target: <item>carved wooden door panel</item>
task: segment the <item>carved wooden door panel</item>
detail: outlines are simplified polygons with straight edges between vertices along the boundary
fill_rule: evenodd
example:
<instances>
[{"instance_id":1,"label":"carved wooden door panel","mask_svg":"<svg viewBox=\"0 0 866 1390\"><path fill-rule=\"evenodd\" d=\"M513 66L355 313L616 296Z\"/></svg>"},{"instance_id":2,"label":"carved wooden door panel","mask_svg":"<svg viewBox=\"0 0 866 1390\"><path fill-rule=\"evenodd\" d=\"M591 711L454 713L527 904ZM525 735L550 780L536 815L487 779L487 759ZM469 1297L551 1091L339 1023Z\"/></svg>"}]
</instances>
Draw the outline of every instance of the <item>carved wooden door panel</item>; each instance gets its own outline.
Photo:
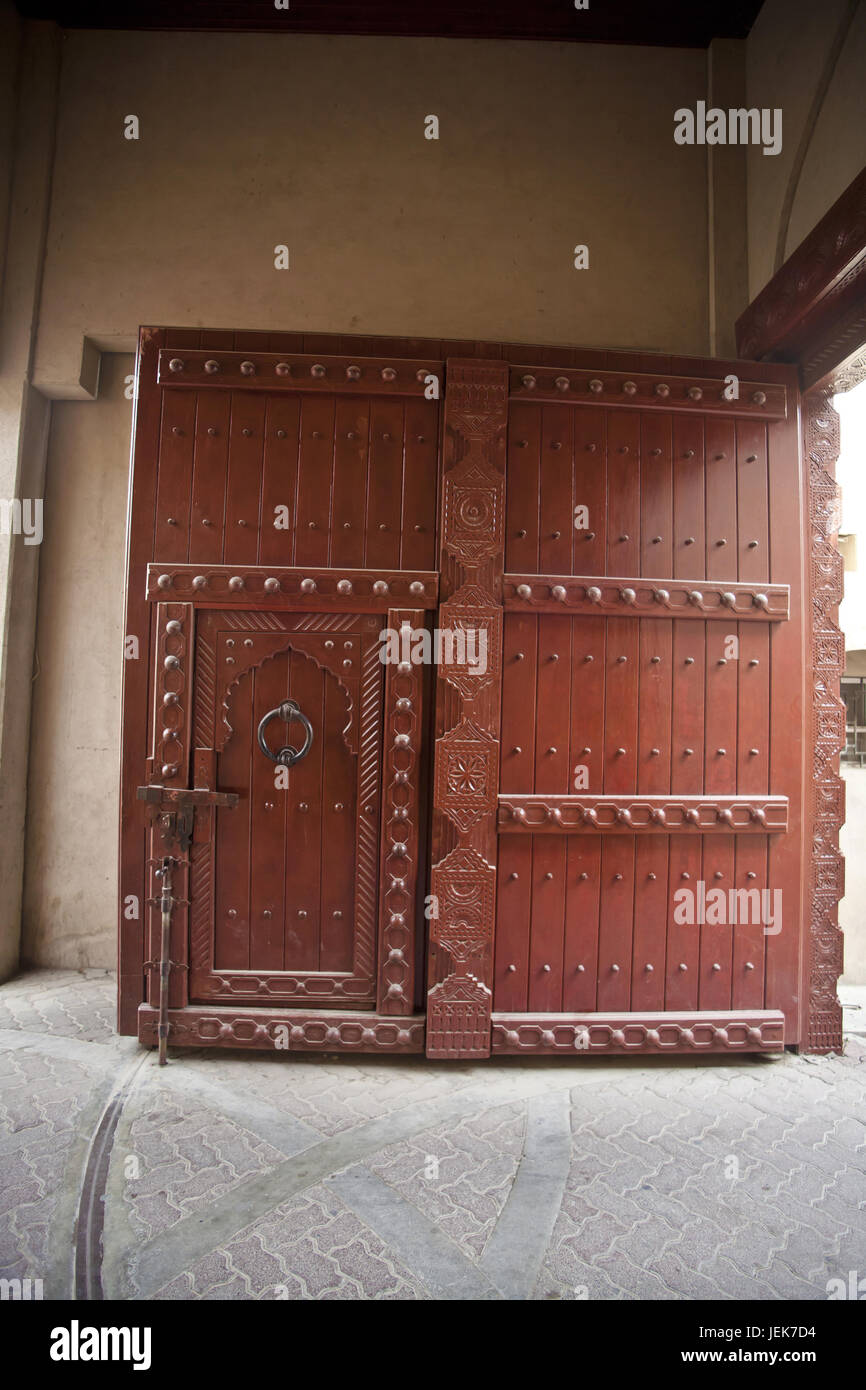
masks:
<instances>
[{"instance_id":1,"label":"carved wooden door panel","mask_svg":"<svg viewBox=\"0 0 866 1390\"><path fill-rule=\"evenodd\" d=\"M376 997L377 884L379 861L379 796L384 675L378 638L382 620L371 615L208 612L200 616L196 629L195 712L196 728L195 785L240 793L239 806L230 812L203 813L192 855L190 893L190 1000L226 998L249 1002L278 1001L373 1007ZM310 749L293 767L271 761L258 743L263 719L262 740L277 756L281 747L304 748L300 720L283 723L278 712L290 698L310 723Z\"/></svg>"},{"instance_id":2,"label":"carved wooden door panel","mask_svg":"<svg viewBox=\"0 0 866 1390\"><path fill-rule=\"evenodd\" d=\"M797 518L799 475L794 393L781 384L749 383L744 363L737 401L724 399L724 378L737 364L706 363L696 375L512 369L509 411L497 923L492 1046L499 1050L714 1048L779 1045L796 1037L799 1017L801 877L798 840L802 782L802 557Z\"/></svg>"},{"instance_id":3,"label":"carved wooden door panel","mask_svg":"<svg viewBox=\"0 0 866 1390\"><path fill-rule=\"evenodd\" d=\"M142 656L126 670L121 865L123 902L144 903L143 931L134 915L122 918L120 995L124 1026L153 1042L160 994L160 835L180 805L191 806L191 844L174 849L167 1033L175 1041L274 1046L275 1027L286 1027L293 1046L420 1050L423 946L424 814L420 799L427 715L423 667L382 661L381 630L424 627L437 603L438 577L434 570L439 429L438 386L443 364L433 356L334 355L291 335L142 331L131 511L127 622ZM147 828L136 789L154 817Z\"/></svg>"}]
</instances>

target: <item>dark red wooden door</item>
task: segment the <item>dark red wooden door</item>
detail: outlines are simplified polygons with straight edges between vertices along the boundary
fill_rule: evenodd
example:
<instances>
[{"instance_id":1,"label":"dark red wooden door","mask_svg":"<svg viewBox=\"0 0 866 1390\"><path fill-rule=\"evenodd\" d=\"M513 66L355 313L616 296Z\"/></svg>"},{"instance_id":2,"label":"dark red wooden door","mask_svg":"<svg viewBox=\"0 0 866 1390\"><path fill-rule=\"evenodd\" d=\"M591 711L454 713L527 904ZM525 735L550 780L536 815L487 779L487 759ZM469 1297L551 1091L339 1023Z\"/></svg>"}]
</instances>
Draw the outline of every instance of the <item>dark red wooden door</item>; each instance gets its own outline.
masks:
<instances>
[{"instance_id":1,"label":"dark red wooden door","mask_svg":"<svg viewBox=\"0 0 866 1390\"><path fill-rule=\"evenodd\" d=\"M349 614L308 613L207 612L196 624L197 732L213 746L213 757L197 749L198 785L212 780L216 790L240 793L236 809L217 814L195 846L190 891L190 999L203 1000L225 997L250 1002L285 1001L373 1007L376 997L377 884L379 863L379 806L384 668L379 658L380 617ZM263 720L273 716L263 730L264 743L277 753L282 745L302 749L305 738L298 721L283 723L277 712L285 700L294 700L312 728L310 751L292 767L272 762L261 748L256 734Z\"/></svg>"},{"instance_id":2,"label":"dark red wooden door","mask_svg":"<svg viewBox=\"0 0 866 1390\"><path fill-rule=\"evenodd\" d=\"M561 372L532 368L512 371L508 451L497 925L493 996L494 1044L508 1050L624 1044L645 1048L649 1032L667 1046L738 1046L760 1038L781 1042L783 1013L797 1027L801 885L797 846L802 778L799 726L802 692L799 537L790 525L800 466L783 387L743 385L736 401L724 399L724 377ZM543 1021L561 1016L555 1039Z\"/></svg>"},{"instance_id":3,"label":"dark red wooden door","mask_svg":"<svg viewBox=\"0 0 866 1390\"><path fill-rule=\"evenodd\" d=\"M147 783L148 802L158 810L160 791L196 793L192 842L174 874L170 977L171 1037L274 1045L274 1028L290 1019L293 1046L318 1046L329 1037L344 1045L419 1049L424 1033L383 1022L416 1014L421 992L423 849L419 787L425 759L425 678L421 668L382 662L382 629L423 627L436 604L438 581L434 566L441 361L288 352L284 337L271 352L267 335L171 333L145 331L140 362L130 545L129 625L141 639L142 659L127 666L122 869L126 886L147 868L144 960L148 998L137 1019L140 1037L151 1040L158 997L160 820L144 839L136 787ZM123 979L120 1001L128 1007L141 985ZM207 794L234 793L236 805L208 804ZM124 927L124 961L135 960L130 927ZM280 748L302 749L304 757L279 759ZM253 1007L255 1023L231 1011ZM314 1016L330 1010L332 1025Z\"/></svg>"},{"instance_id":4,"label":"dark red wooden door","mask_svg":"<svg viewBox=\"0 0 866 1390\"><path fill-rule=\"evenodd\" d=\"M159 956L159 823L148 829L134 791L143 782L151 809L179 790L196 800L192 841L173 879L169 1032L174 1041L269 1047L288 1022L292 1046L408 1050L455 1058L529 1052L773 1049L803 1040L812 805L806 776L808 595L797 377L791 368L541 349L534 367L514 345L374 342L145 329L139 366L130 534L121 845L121 1027L154 1040ZM428 624L445 636L484 634L485 664L453 658L435 672L435 721L428 719L428 673L412 661L380 662L380 632ZM286 771L261 749L259 729L271 749L302 742L302 726L279 715L289 699L310 723L310 751Z\"/></svg>"}]
</instances>

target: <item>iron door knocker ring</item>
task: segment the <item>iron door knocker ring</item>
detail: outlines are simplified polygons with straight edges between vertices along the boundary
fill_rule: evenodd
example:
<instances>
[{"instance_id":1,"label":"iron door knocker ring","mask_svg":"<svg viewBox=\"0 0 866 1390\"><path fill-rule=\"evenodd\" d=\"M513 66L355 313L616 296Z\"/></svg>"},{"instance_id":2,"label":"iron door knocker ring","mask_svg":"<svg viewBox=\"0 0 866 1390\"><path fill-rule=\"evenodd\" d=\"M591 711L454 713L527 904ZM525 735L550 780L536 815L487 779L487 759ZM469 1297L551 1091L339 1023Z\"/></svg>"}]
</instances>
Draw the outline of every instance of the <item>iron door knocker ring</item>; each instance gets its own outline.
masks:
<instances>
[{"instance_id":1,"label":"iron door knocker ring","mask_svg":"<svg viewBox=\"0 0 866 1390\"><path fill-rule=\"evenodd\" d=\"M272 761L285 767L292 767L306 756L312 746L313 738L312 724L293 699L287 699L276 708L265 715L258 726L257 737L260 750ZM265 740L265 730L270 721L278 717L287 723L294 720L302 724L305 732L304 743L300 749L288 745L281 747L275 754L268 746Z\"/></svg>"}]
</instances>

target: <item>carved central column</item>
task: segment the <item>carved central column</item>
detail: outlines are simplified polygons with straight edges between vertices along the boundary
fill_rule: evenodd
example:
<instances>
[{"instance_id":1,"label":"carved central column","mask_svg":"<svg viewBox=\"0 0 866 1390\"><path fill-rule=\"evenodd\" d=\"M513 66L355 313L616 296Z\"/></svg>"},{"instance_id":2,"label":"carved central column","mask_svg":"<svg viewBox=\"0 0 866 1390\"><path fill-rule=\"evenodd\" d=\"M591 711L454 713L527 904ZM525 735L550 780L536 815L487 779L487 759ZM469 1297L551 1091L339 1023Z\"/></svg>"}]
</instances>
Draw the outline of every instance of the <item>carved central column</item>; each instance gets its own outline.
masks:
<instances>
[{"instance_id":1,"label":"carved central column","mask_svg":"<svg viewBox=\"0 0 866 1390\"><path fill-rule=\"evenodd\" d=\"M438 625L474 634L474 641L444 645L446 653L462 650L484 659L440 663L437 673L427 1052L429 1056L455 1058L487 1057L490 1051L497 839L496 816L499 766L506 433L508 400L508 371L505 363L449 359L446 372L444 463L440 533L441 604Z\"/></svg>"}]
</instances>

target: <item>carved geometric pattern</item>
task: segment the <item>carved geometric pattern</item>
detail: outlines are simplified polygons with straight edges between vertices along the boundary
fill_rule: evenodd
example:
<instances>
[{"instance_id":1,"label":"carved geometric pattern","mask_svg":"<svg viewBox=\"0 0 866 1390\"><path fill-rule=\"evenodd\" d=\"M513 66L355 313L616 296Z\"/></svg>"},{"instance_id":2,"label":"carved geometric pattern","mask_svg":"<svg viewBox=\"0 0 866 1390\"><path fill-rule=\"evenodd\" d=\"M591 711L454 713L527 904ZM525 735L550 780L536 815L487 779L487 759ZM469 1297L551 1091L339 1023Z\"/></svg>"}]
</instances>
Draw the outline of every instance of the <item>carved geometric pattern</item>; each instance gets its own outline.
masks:
<instances>
[{"instance_id":1,"label":"carved geometric pattern","mask_svg":"<svg viewBox=\"0 0 866 1390\"><path fill-rule=\"evenodd\" d=\"M445 548L465 565L475 567L502 549L502 525L501 482L476 462L470 462L464 466L450 471L445 478Z\"/></svg>"},{"instance_id":2,"label":"carved geometric pattern","mask_svg":"<svg viewBox=\"0 0 866 1390\"><path fill-rule=\"evenodd\" d=\"M521 795L512 793L498 797L498 821L500 833L620 833L630 835L636 833L676 834L737 833L772 834L786 832L788 827L788 797L723 797L711 799L701 795L670 798L659 796L628 796L595 798L566 795Z\"/></svg>"},{"instance_id":3,"label":"carved geometric pattern","mask_svg":"<svg viewBox=\"0 0 866 1390\"><path fill-rule=\"evenodd\" d=\"M430 918L430 986L428 993L428 1056L468 1058L489 1056L492 996L488 978L492 963L495 918L493 892L497 843L495 816L499 753L499 683L502 641L501 586L504 539L504 464L508 403L508 372L505 363L449 359L447 366L441 547L442 597L439 624L445 630L476 628L485 634L487 670L483 675L467 663L439 665L437 687L437 729L433 800L432 891L439 911Z\"/></svg>"},{"instance_id":4,"label":"carved geometric pattern","mask_svg":"<svg viewBox=\"0 0 866 1390\"><path fill-rule=\"evenodd\" d=\"M839 523L838 489L833 476L839 451L839 418L830 401L828 387L810 392L804 399L804 416L809 479L809 519L811 539L811 664L813 675L812 716L812 796L813 824L809 903L810 907L808 1023L806 1049L811 1052L841 1051L842 1044L841 1008L835 991L843 966L843 939L838 924L838 902L844 890L844 864L838 849L840 829L844 814L844 793L837 762L845 740L845 710L839 694L844 658L844 641L834 618L842 593L842 561L834 543ZM866 193L866 181L861 180L862 193Z\"/></svg>"},{"instance_id":5,"label":"carved geometric pattern","mask_svg":"<svg viewBox=\"0 0 866 1390\"><path fill-rule=\"evenodd\" d=\"M384 1018L370 1012L345 1012L331 1010L317 1014L256 1009L254 1013L237 1013L228 1008L189 1008L168 1011L171 1045L249 1047L272 1051L318 1051L335 1049L364 1052L422 1053L424 1049L424 1017ZM143 1004L138 1012L139 1040L145 1044L155 1043L158 1011L152 1007Z\"/></svg>"},{"instance_id":6,"label":"carved geometric pattern","mask_svg":"<svg viewBox=\"0 0 866 1390\"><path fill-rule=\"evenodd\" d=\"M437 913L436 924L438 941L459 965L464 965L484 949L489 938L493 920L496 871L476 850L468 847L456 847L433 869L431 887Z\"/></svg>"},{"instance_id":7,"label":"carved geometric pattern","mask_svg":"<svg viewBox=\"0 0 866 1390\"><path fill-rule=\"evenodd\" d=\"M205 566L149 563L147 573L147 597L152 600L172 597L210 606L285 608L289 602L295 607L318 611L328 609L345 612L384 612L399 602L426 609L435 607L438 593L438 574L428 571L281 568L260 566Z\"/></svg>"},{"instance_id":8,"label":"carved geometric pattern","mask_svg":"<svg viewBox=\"0 0 866 1390\"><path fill-rule=\"evenodd\" d=\"M382 888L378 1009L385 1014L405 1014L411 1011L414 992L414 935L418 858L417 749L421 696L420 667L408 662L386 666L381 879ZM389 630L399 631L405 622L414 630L424 624L421 610L393 610L388 617Z\"/></svg>"},{"instance_id":9,"label":"carved geometric pattern","mask_svg":"<svg viewBox=\"0 0 866 1390\"><path fill-rule=\"evenodd\" d=\"M749 585L733 582L633 578L518 575L505 574L504 581L505 610L581 613L594 616L711 618L731 620L786 620L789 616L790 590L788 585L778 584Z\"/></svg>"},{"instance_id":10,"label":"carved geometric pattern","mask_svg":"<svg viewBox=\"0 0 866 1390\"><path fill-rule=\"evenodd\" d=\"M197 350L163 350L159 351L158 378L160 385L168 387L266 390L270 393L291 392L425 397L426 376L435 375L441 382L443 366L442 361L399 358L390 359L339 355L318 357L307 354Z\"/></svg>"},{"instance_id":11,"label":"carved geometric pattern","mask_svg":"<svg viewBox=\"0 0 866 1390\"><path fill-rule=\"evenodd\" d=\"M358 652L353 649L350 655L352 666L348 673L339 668L346 664L347 653L344 644L338 651L331 642L332 651L326 649L327 639L292 633L268 634L249 639L250 647L234 648L230 666L223 665L227 640L219 639L217 655L218 672L217 688L220 716L216 726L215 749L219 752L223 750L234 731L229 719L233 697L243 677L253 670L258 670L269 661L288 651L310 662L333 677L346 699L346 722L342 730L343 740L350 754L357 754L357 711L356 706L357 672L354 668Z\"/></svg>"},{"instance_id":12,"label":"carved geometric pattern","mask_svg":"<svg viewBox=\"0 0 866 1390\"><path fill-rule=\"evenodd\" d=\"M428 1002L427 1053L429 1057L454 1059L478 1054L487 1055L490 1045L490 1018L492 998L489 988L472 975L452 974L429 990Z\"/></svg>"},{"instance_id":13,"label":"carved geometric pattern","mask_svg":"<svg viewBox=\"0 0 866 1390\"><path fill-rule=\"evenodd\" d=\"M452 360L448 365L447 399L448 411L448 427L463 439L486 444L500 432L507 413L508 397L508 385L506 371L497 365L493 368L467 361L458 364Z\"/></svg>"},{"instance_id":14,"label":"carved geometric pattern","mask_svg":"<svg viewBox=\"0 0 866 1390\"><path fill-rule=\"evenodd\" d=\"M435 796L436 805L461 831L466 832L482 818L492 812L496 804L498 764L498 742L492 735L468 719L463 719L439 740L436 765Z\"/></svg>"},{"instance_id":15,"label":"carved geometric pattern","mask_svg":"<svg viewBox=\"0 0 866 1390\"><path fill-rule=\"evenodd\" d=\"M474 584L466 584L439 608L438 628L455 634L451 654L456 657L463 645L464 660L443 660L440 673L448 683L456 688L465 699L474 700L485 686L495 683L497 687L501 676L502 610L500 606L491 606L485 590ZM468 660L471 653L475 660Z\"/></svg>"},{"instance_id":16,"label":"carved geometric pattern","mask_svg":"<svg viewBox=\"0 0 866 1390\"><path fill-rule=\"evenodd\" d=\"M601 1014L567 1015L492 1014L492 1052L516 1055L527 1053L580 1055L607 1052L622 1053L766 1051L782 1051L784 1047L784 1014L768 1010L725 1014L715 1013Z\"/></svg>"},{"instance_id":17,"label":"carved geometric pattern","mask_svg":"<svg viewBox=\"0 0 866 1390\"><path fill-rule=\"evenodd\" d=\"M510 370L510 394L512 399L608 407L671 411L697 412L704 415L749 416L769 420L785 419L787 414L787 391L784 385L740 380L737 399L725 399L725 378L666 376L636 372L593 371L512 366Z\"/></svg>"}]
</instances>

